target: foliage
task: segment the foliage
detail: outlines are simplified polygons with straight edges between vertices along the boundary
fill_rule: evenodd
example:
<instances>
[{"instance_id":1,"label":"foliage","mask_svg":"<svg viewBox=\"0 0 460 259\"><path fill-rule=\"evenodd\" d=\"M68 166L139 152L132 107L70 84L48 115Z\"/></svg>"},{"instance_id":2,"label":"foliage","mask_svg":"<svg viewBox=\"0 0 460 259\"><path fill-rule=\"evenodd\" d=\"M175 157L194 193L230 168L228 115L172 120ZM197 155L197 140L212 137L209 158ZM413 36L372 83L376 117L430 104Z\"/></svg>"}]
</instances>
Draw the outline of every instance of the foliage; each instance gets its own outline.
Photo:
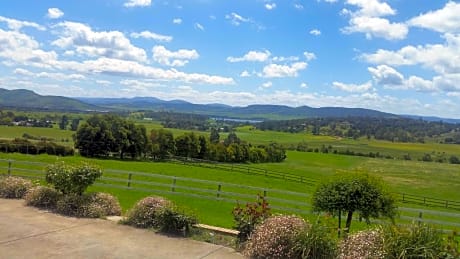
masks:
<instances>
[{"instance_id":1,"label":"foliage","mask_svg":"<svg viewBox=\"0 0 460 259\"><path fill-rule=\"evenodd\" d=\"M440 258L445 248L442 234L443 233L428 225L420 223L413 223L408 226L396 226L392 225L383 227L382 233L384 242L383 243L386 254L386 258L395 258L399 259L412 258Z\"/></svg>"},{"instance_id":2,"label":"foliage","mask_svg":"<svg viewBox=\"0 0 460 259\"><path fill-rule=\"evenodd\" d=\"M369 230L362 231L352 234L348 236L340 242L339 249L339 259L366 259L370 258L377 259L382 259L387 258L384 250L383 243L384 241L382 231L381 229L375 229Z\"/></svg>"},{"instance_id":3,"label":"foliage","mask_svg":"<svg viewBox=\"0 0 460 259\"><path fill-rule=\"evenodd\" d=\"M64 195L57 201L56 206L56 212L63 215L69 216L91 218L98 218L107 216L112 215L121 215L121 208L116 198L108 194L102 193L94 193L79 195L72 193L70 194Z\"/></svg>"},{"instance_id":4,"label":"foliage","mask_svg":"<svg viewBox=\"0 0 460 259\"><path fill-rule=\"evenodd\" d=\"M358 212L360 217L366 220L367 223L370 223L370 218L376 218L383 216L393 219L397 213L397 208L395 204L395 198L388 192L384 189L382 181L378 178L367 174L352 174L348 175L340 175L336 177L331 181L320 184L314 193L312 198L313 210L319 212L324 211L335 215L339 215L339 223L341 212L347 213L346 230L348 233L351 225L353 212Z\"/></svg>"},{"instance_id":5,"label":"foliage","mask_svg":"<svg viewBox=\"0 0 460 259\"><path fill-rule=\"evenodd\" d=\"M238 241L241 243L247 241L249 237L252 233L257 225L261 223L271 215L269 205L265 198L259 194L256 202L252 203L248 203L243 207L238 203L232 212L234 219L235 224L234 228L239 231L238 237Z\"/></svg>"},{"instance_id":6,"label":"foliage","mask_svg":"<svg viewBox=\"0 0 460 259\"><path fill-rule=\"evenodd\" d=\"M158 216L163 209L171 205L171 202L161 197L150 196L143 199L137 202L131 210L129 210L126 218L122 223L140 228L158 228L160 225L158 221Z\"/></svg>"},{"instance_id":7,"label":"foliage","mask_svg":"<svg viewBox=\"0 0 460 259\"><path fill-rule=\"evenodd\" d=\"M294 240L293 252L296 258L335 258L337 251L337 240L333 237L334 233L331 228L323 225L319 222L313 223L315 224L310 224L297 234Z\"/></svg>"},{"instance_id":8,"label":"foliage","mask_svg":"<svg viewBox=\"0 0 460 259\"><path fill-rule=\"evenodd\" d=\"M253 258L296 258L295 239L303 230L307 225L303 219L295 216L275 216L267 219L255 229L253 234L251 235L243 252L244 255Z\"/></svg>"},{"instance_id":9,"label":"foliage","mask_svg":"<svg viewBox=\"0 0 460 259\"><path fill-rule=\"evenodd\" d=\"M8 198L19 199L23 197L30 188L32 188L32 182L29 180L18 177L8 176L6 177L0 177L0 197L3 198Z\"/></svg>"},{"instance_id":10,"label":"foliage","mask_svg":"<svg viewBox=\"0 0 460 259\"><path fill-rule=\"evenodd\" d=\"M170 234L181 235L186 236L191 232L192 226L198 223L197 217L190 213L185 210L173 205L170 205L160 210L159 214L157 216L157 222L159 231Z\"/></svg>"},{"instance_id":11,"label":"foliage","mask_svg":"<svg viewBox=\"0 0 460 259\"><path fill-rule=\"evenodd\" d=\"M75 154L73 148L68 147L56 144L56 143L49 141L45 139L41 140L38 142L32 142L27 139L16 138L13 140L0 140L0 151L7 153L14 153L16 152L24 154L44 154L64 156L67 156Z\"/></svg>"},{"instance_id":12,"label":"foliage","mask_svg":"<svg viewBox=\"0 0 460 259\"><path fill-rule=\"evenodd\" d=\"M75 137L75 147L79 149L80 154L91 157L100 156L107 156L111 153L118 153L120 158L124 158L125 153L129 153L133 159L134 158L146 154L148 145L148 140L145 127L141 125L136 125L132 122L127 121L118 116L108 114L104 115L95 115L89 119L78 128Z\"/></svg>"},{"instance_id":13,"label":"foliage","mask_svg":"<svg viewBox=\"0 0 460 259\"><path fill-rule=\"evenodd\" d=\"M102 171L99 167L83 162L79 165L67 165L63 162L57 162L46 167L46 180L48 183L53 185L55 189L65 194L73 194L82 195L87 188L94 183L96 179L102 176Z\"/></svg>"},{"instance_id":14,"label":"foliage","mask_svg":"<svg viewBox=\"0 0 460 259\"><path fill-rule=\"evenodd\" d=\"M164 129L161 129L157 130L151 130L150 135L151 149L151 153L154 158L164 159L170 156L175 154L176 150L175 142L174 137L172 132Z\"/></svg>"},{"instance_id":15,"label":"foliage","mask_svg":"<svg viewBox=\"0 0 460 259\"><path fill-rule=\"evenodd\" d=\"M37 186L27 191L27 192L24 197L26 205L40 208L49 209L55 209L56 207L57 201L61 198L62 194L55 189L49 187L43 186Z\"/></svg>"}]
</instances>

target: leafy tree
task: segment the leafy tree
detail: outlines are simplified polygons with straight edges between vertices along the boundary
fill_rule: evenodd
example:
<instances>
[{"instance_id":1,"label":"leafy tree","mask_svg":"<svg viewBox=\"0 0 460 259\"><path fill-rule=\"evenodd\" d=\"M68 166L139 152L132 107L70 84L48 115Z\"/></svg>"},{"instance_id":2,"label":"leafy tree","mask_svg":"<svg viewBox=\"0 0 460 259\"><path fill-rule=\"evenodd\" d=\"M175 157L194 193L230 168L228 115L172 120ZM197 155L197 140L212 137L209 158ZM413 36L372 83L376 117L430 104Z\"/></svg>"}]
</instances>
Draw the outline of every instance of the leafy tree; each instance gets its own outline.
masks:
<instances>
[{"instance_id":1,"label":"leafy tree","mask_svg":"<svg viewBox=\"0 0 460 259\"><path fill-rule=\"evenodd\" d=\"M460 164L460 160L457 156L453 155L451 157L450 155L449 162L452 164Z\"/></svg>"},{"instance_id":2,"label":"leafy tree","mask_svg":"<svg viewBox=\"0 0 460 259\"><path fill-rule=\"evenodd\" d=\"M96 179L102 176L102 170L97 167L87 163L82 163L76 166L67 165L63 162L57 162L46 167L46 182L53 185L55 189L65 194L71 194L82 195L87 188L94 183Z\"/></svg>"},{"instance_id":3,"label":"leafy tree","mask_svg":"<svg viewBox=\"0 0 460 259\"><path fill-rule=\"evenodd\" d=\"M172 132L164 129L160 129L158 130L152 130L150 133L150 140L152 145L152 149L151 151L153 156L158 158L163 159L171 155L175 154L176 149L175 144L174 137Z\"/></svg>"},{"instance_id":4,"label":"leafy tree","mask_svg":"<svg viewBox=\"0 0 460 259\"><path fill-rule=\"evenodd\" d=\"M207 157L209 148L208 140L204 136L200 135L198 138L199 146L198 158L201 159L203 159Z\"/></svg>"},{"instance_id":5,"label":"leafy tree","mask_svg":"<svg viewBox=\"0 0 460 259\"><path fill-rule=\"evenodd\" d=\"M198 138L193 132L189 133L186 133L182 135L177 137L175 141L176 143L176 153L178 156L194 158L198 158L198 155L200 151L200 147L199 143Z\"/></svg>"},{"instance_id":6,"label":"leafy tree","mask_svg":"<svg viewBox=\"0 0 460 259\"><path fill-rule=\"evenodd\" d=\"M211 130L210 137L210 141L212 144L216 144L219 143L220 139L220 136L218 130L216 128L212 128Z\"/></svg>"},{"instance_id":7,"label":"leafy tree","mask_svg":"<svg viewBox=\"0 0 460 259\"><path fill-rule=\"evenodd\" d=\"M241 141L238 136L237 136L235 132L231 132L224 141L225 146L229 146L231 144L240 144L241 142Z\"/></svg>"},{"instance_id":8,"label":"leafy tree","mask_svg":"<svg viewBox=\"0 0 460 259\"><path fill-rule=\"evenodd\" d=\"M69 122L69 120L67 116L65 115L63 115L60 122L59 123L59 127L61 130L65 130L66 129Z\"/></svg>"},{"instance_id":9,"label":"leafy tree","mask_svg":"<svg viewBox=\"0 0 460 259\"><path fill-rule=\"evenodd\" d=\"M77 131L80 121L80 119L78 118L74 119L72 119L70 126L70 130L73 131Z\"/></svg>"},{"instance_id":10,"label":"leafy tree","mask_svg":"<svg viewBox=\"0 0 460 259\"><path fill-rule=\"evenodd\" d=\"M341 213L347 213L346 228L347 234L350 228L352 219L354 212L358 212L360 217L366 220L367 223L370 223L370 218L377 218L382 216L387 217L393 220L394 217L397 213L397 208L395 204L395 200L384 188L381 180L366 174L353 174L349 175L341 175L328 182L321 184L316 190L312 198L313 210L317 212L327 212L333 215L338 215L339 221L339 232L341 225Z\"/></svg>"}]
</instances>

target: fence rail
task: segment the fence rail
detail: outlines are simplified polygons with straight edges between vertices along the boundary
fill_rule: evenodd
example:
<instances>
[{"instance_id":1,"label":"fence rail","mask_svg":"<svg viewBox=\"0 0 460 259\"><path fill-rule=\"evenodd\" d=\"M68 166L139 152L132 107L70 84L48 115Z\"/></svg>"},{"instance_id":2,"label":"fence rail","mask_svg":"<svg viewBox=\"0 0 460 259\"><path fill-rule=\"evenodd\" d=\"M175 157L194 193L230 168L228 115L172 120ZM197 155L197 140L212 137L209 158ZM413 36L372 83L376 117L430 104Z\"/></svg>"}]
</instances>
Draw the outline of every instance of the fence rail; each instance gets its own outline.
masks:
<instances>
[{"instance_id":1,"label":"fence rail","mask_svg":"<svg viewBox=\"0 0 460 259\"><path fill-rule=\"evenodd\" d=\"M236 184L198 179L194 178L180 177L144 172L128 171L112 169L105 169L103 176L94 184L101 187L145 192L159 194L179 195L183 196L231 203L240 202L252 202L260 195L264 196L269 203L271 208L281 212L297 213L306 215L311 214L311 205L307 202L310 196L308 193L304 193ZM399 220L407 222L414 221L424 222L441 226L444 228L454 229L460 227L460 213L449 212L427 209L404 207L399 208L401 215ZM18 161L0 159L0 165L5 162L6 166L0 166L3 174L14 175L38 179L44 179L44 172L42 168L47 164L38 162ZM459 210L451 206L455 205L459 202L441 200L406 194L399 194L406 205L413 199L424 202L416 205L425 205L429 206L430 202L434 203L441 201L442 207L448 209Z\"/></svg>"}]
</instances>

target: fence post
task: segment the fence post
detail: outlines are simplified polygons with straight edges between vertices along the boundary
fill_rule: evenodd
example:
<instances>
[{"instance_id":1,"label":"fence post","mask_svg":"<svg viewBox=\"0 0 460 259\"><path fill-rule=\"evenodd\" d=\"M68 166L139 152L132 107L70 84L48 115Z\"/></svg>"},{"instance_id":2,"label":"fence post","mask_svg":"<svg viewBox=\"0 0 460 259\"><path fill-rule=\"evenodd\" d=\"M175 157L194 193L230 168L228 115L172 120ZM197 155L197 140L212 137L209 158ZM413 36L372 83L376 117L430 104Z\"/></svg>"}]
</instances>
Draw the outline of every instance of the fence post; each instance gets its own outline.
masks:
<instances>
[{"instance_id":1,"label":"fence post","mask_svg":"<svg viewBox=\"0 0 460 259\"><path fill-rule=\"evenodd\" d=\"M175 176L173 179L172 187L171 185L171 191L174 192L175 192L175 188L177 179Z\"/></svg>"},{"instance_id":2,"label":"fence post","mask_svg":"<svg viewBox=\"0 0 460 259\"><path fill-rule=\"evenodd\" d=\"M267 191L265 189L263 192L263 197L266 197L267 195Z\"/></svg>"},{"instance_id":3,"label":"fence post","mask_svg":"<svg viewBox=\"0 0 460 259\"><path fill-rule=\"evenodd\" d=\"M421 211L419 213L419 217L418 224L420 225L422 222L422 217L423 215Z\"/></svg>"},{"instance_id":4,"label":"fence post","mask_svg":"<svg viewBox=\"0 0 460 259\"><path fill-rule=\"evenodd\" d=\"M131 185L132 173L129 173L127 186L130 187Z\"/></svg>"},{"instance_id":5,"label":"fence post","mask_svg":"<svg viewBox=\"0 0 460 259\"><path fill-rule=\"evenodd\" d=\"M406 201L405 200L405 194L403 192L402 197L402 202Z\"/></svg>"},{"instance_id":6,"label":"fence post","mask_svg":"<svg viewBox=\"0 0 460 259\"><path fill-rule=\"evenodd\" d=\"M217 196L219 199L220 195L220 194L222 186L219 182L217 193Z\"/></svg>"},{"instance_id":7,"label":"fence post","mask_svg":"<svg viewBox=\"0 0 460 259\"><path fill-rule=\"evenodd\" d=\"M12 162L11 160L8 160L8 176L11 176L11 172Z\"/></svg>"}]
</instances>

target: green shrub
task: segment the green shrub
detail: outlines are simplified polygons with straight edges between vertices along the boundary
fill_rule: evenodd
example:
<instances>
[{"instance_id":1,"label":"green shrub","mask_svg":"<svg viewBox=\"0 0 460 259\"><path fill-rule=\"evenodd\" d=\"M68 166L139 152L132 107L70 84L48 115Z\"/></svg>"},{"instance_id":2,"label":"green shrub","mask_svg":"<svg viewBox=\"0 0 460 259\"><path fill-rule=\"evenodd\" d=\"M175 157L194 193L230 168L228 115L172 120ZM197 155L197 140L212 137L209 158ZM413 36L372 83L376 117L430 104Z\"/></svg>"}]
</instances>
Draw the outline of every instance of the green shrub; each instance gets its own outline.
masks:
<instances>
[{"instance_id":1,"label":"green shrub","mask_svg":"<svg viewBox=\"0 0 460 259\"><path fill-rule=\"evenodd\" d=\"M365 259L369 258L382 259L387 258L384 250L383 243L383 233L381 229L377 229L375 230L367 230L358 232L351 235L341 241L339 247L339 259Z\"/></svg>"},{"instance_id":2,"label":"green shrub","mask_svg":"<svg viewBox=\"0 0 460 259\"><path fill-rule=\"evenodd\" d=\"M257 225L270 216L271 212L268 203L264 197L259 194L256 203L248 203L243 207L238 203L236 207L233 209L232 213L234 217L235 225L235 229L239 231L238 238L238 242L242 243L248 240L249 237L254 230Z\"/></svg>"},{"instance_id":3,"label":"green shrub","mask_svg":"<svg viewBox=\"0 0 460 259\"><path fill-rule=\"evenodd\" d=\"M335 233L334 229L329 228L319 223L315 223L307 226L295 237L294 242L295 243L293 249L295 258L336 258L337 250L337 240L333 237Z\"/></svg>"},{"instance_id":4,"label":"green shrub","mask_svg":"<svg viewBox=\"0 0 460 259\"><path fill-rule=\"evenodd\" d=\"M408 226L387 226L383 227L383 243L386 254L386 258L439 258L444 250L444 240L441 232L430 226L425 224L414 223Z\"/></svg>"},{"instance_id":5,"label":"green shrub","mask_svg":"<svg viewBox=\"0 0 460 259\"><path fill-rule=\"evenodd\" d=\"M9 176L7 177L0 178L0 197L3 198L9 198L18 199L22 198L25 194L33 185L31 181L29 180L18 177Z\"/></svg>"},{"instance_id":6,"label":"green shrub","mask_svg":"<svg viewBox=\"0 0 460 259\"><path fill-rule=\"evenodd\" d=\"M275 216L267 219L261 224L257 226L248 241L243 253L245 255L252 258L296 258L295 240L307 225L303 219L295 216Z\"/></svg>"},{"instance_id":7,"label":"green shrub","mask_svg":"<svg viewBox=\"0 0 460 259\"><path fill-rule=\"evenodd\" d=\"M126 219L122 221L122 223L140 228L159 228L160 226L158 219L158 215L160 214L162 210L171 205L170 201L160 197L151 196L143 199L136 203L134 207L128 212Z\"/></svg>"},{"instance_id":8,"label":"green shrub","mask_svg":"<svg viewBox=\"0 0 460 259\"><path fill-rule=\"evenodd\" d=\"M63 215L76 217L93 218L98 218L107 216L112 215L121 215L121 209L117 199L112 196L108 194L102 193L91 193L82 195L74 194L70 194L64 195L57 201L56 208L56 212Z\"/></svg>"},{"instance_id":9,"label":"green shrub","mask_svg":"<svg viewBox=\"0 0 460 259\"><path fill-rule=\"evenodd\" d=\"M24 197L26 205L40 208L51 209L55 209L56 207L57 202L61 196L62 194L60 193L56 190L52 188L43 186L37 186L27 191L27 192Z\"/></svg>"},{"instance_id":10,"label":"green shrub","mask_svg":"<svg viewBox=\"0 0 460 259\"><path fill-rule=\"evenodd\" d=\"M84 162L79 165L74 166L72 165L67 165L63 162L57 162L57 163L50 165L46 167L46 181L54 186L55 189L58 190L64 194L73 194L82 195L85 190L91 185L93 184L96 179L102 176L102 170L95 166Z\"/></svg>"},{"instance_id":11,"label":"green shrub","mask_svg":"<svg viewBox=\"0 0 460 259\"><path fill-rule=\"evenodd\" d=\"M193 225L198 223L197 218L193 215L187 212L183 209L181 209L175 206L170 205L160 210L160 211L157 215L157 222L159 231L166 233L185 236L190 233Z\"/></svg>"}]
</instances>

